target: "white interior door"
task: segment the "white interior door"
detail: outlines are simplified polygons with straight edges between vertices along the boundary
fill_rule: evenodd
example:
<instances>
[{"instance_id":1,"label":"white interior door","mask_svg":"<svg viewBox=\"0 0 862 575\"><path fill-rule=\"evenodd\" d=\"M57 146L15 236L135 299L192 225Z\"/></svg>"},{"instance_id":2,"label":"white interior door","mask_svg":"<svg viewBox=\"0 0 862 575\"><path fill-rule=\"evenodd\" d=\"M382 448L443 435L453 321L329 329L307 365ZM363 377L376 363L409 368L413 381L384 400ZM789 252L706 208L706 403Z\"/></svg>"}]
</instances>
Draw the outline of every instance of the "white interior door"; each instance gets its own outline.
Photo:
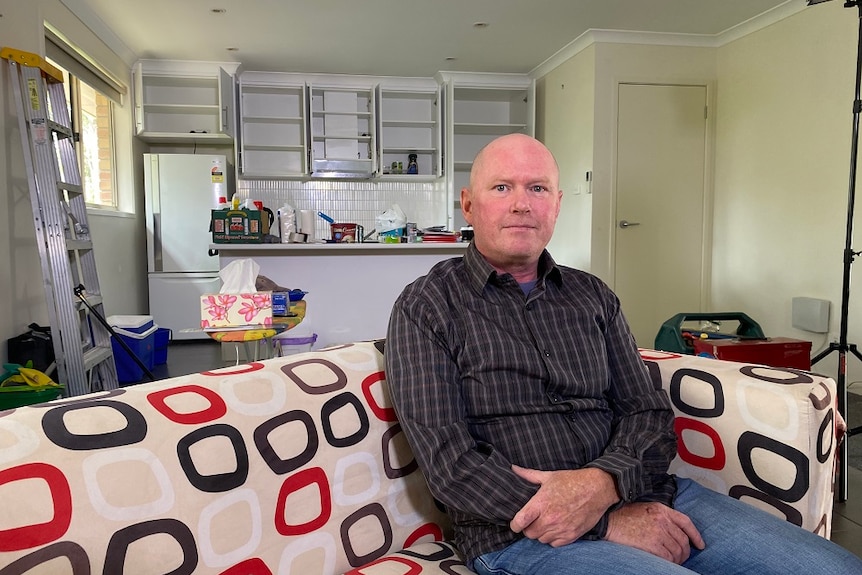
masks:
<instances>
[{"instance_id":1,"label":"white interior door","mask_svg":"<svg viewBox=\"0 0 862 575\"><path fill-rule=\"evenodd\" d=\"M615 289L639 346L651 347L661 324L676 313L701 311L704 276L704 219L707 91L705 86L620 84L617 133L615 259Z\"/></svg>"}]
</instances>

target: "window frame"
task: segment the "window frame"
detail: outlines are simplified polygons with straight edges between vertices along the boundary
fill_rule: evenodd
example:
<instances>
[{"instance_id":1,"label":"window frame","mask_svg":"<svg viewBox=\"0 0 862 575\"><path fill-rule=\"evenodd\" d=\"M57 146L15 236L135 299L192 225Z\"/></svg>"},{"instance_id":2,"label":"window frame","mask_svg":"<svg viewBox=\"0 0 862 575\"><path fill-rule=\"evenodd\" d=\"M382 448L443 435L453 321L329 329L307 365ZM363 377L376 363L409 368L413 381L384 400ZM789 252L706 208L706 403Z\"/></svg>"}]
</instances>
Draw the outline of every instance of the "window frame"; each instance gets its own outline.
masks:
<instances>
[{"instance_id":1,"label":"window frame","mask_svg":"<svg viewBox=\"0 0 862 575\"><path fill-rule=\"evenodd\" d=\"M45 46L46 58L63 71L67 81L65 88L71 123L76 145L75 150L87 208L117 212L120 208L116 117L118 106L123 108L123 99L127 92L126 86L116 79L89 56L70 42L56 29L45 22ZM102 201L101 174L90 180L97 187L87 186L85 165L90 154L95 154L92 164L101 172L100 156L106 149L109 155L104 158L109 164L110 201ZM85 134L85 115L91 115L85 108L81 92L83 86L94 92L98 107L94 112L97 124L95 140ZM101 142L105 136L100 137L99 124L107 122L107 145ZM107 114L98 108L107 104Z\"/></svg>"}]
</instances>

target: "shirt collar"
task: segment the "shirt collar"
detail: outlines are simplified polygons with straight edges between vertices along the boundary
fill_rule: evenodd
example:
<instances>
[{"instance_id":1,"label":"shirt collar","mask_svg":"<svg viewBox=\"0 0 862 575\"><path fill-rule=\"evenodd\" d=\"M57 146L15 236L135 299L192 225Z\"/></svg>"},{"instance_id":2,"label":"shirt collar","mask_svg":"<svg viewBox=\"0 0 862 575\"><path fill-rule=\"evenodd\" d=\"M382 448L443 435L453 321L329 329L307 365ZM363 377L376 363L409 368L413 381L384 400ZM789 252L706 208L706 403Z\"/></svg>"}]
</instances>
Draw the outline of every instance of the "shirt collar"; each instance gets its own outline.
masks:
<instances>
[{"instance_id":1,"label":"shirt collar","mask_svg":"<svg viewBox=\"0 0 862 575\"><path fill-rule=\"evenodd\" d=\"M481 294L488 283L499 284L496 280L498 273L485 259L472 242L464 256L464 264L468 279L468 283L477 294ZM539 260L538 271L539 286L550 279L558 285L562 284L562 274L558 266L548 251L544 249Z\"/></svg>"}]
</instances>

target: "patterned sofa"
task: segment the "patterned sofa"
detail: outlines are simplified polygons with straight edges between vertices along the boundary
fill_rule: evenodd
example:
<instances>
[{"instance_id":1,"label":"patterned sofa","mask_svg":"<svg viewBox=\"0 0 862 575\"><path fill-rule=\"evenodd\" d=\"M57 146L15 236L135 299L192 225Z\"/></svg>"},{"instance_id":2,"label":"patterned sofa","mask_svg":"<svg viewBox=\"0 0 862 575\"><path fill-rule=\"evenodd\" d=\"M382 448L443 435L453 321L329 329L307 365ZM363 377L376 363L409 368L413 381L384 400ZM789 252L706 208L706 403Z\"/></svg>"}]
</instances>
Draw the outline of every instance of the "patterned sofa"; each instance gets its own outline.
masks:
<instances>
[{"instance_id":1,"label":"patterned sofa","mask_svg":"<svg viewBox=\"0 0 862 575\"><path fill-rule=\"evenodd\" d=\"M429 494L389 402L378 341L291 356L43 404L0 413L0 575L47 573L99 574L142 573L260 575L470 573L449 544L446 520ZM829 536L834 450L834 385L831 380L803 373L644 350L643 355L656 384L667 389L676 410L680 452L674 471L772 511L810 530Z\"/></svg>"}]
</instances>

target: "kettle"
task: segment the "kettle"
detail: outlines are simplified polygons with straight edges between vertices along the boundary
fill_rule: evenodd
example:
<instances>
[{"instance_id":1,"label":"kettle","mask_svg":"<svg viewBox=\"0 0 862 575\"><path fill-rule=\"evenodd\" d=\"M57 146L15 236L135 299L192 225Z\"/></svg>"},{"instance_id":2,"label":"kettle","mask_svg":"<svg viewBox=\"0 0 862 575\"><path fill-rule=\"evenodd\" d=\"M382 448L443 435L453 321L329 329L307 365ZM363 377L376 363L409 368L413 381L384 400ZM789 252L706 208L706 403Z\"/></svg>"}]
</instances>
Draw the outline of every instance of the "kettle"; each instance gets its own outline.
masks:
<instances>
[{"instance_id":1,"label":"kettle","mask_svg":"<svg viewBox=\"0 0 862 575\"><path fill-rule=\"evenodd\" d=\"M265 220L262 216L262 230L265 235L271 233L272 225L274 224L275 218L273 211L269 208L263 207L261 210L267 214Z\"/></svg>"}]
</instances>

